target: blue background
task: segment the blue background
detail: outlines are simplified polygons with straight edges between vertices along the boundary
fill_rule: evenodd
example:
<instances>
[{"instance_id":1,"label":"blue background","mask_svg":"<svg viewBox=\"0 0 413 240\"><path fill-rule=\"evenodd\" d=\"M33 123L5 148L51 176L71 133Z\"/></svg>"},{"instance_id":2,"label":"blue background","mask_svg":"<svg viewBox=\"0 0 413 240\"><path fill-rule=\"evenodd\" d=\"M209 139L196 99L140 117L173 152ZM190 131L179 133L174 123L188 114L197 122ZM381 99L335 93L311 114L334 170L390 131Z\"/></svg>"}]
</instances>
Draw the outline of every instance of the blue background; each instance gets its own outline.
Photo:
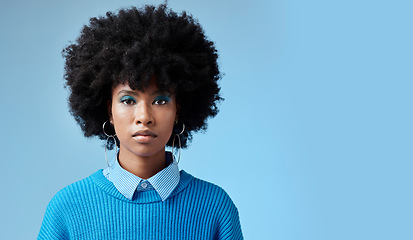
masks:
<instances>
[{"instance_id":1,"label":"blue background","mask_svg":"<svg viewBox=\"0 0 413 240\"><path fill-rule=\"evenodd\" d=\"M224 98L218 117L209 121L209 130L204 134L197 134L188 150L183 151L180 167L196 176L220 185L229 193L239 210L245 239L327 239L413 239L412 148L413 143L412 84L413 70L412 2L405 0L367 0L325 1L285 0L227 1L171 0L169 6L177 11L186 9L197 18L220 52L220 67L225 74L221 84ZM106 166L102 142L95 139L85 139L68 110L68 90L64 89L62 48L75 39L88 19L124 7L146 3L158 4L163 1L55 0L26 0L0 2L0 53L1 153L3 157L0 176L1 197L0 224L1 239L34 239L37 235L47 203L59 189Z\"/></svg>"}]
</instances>

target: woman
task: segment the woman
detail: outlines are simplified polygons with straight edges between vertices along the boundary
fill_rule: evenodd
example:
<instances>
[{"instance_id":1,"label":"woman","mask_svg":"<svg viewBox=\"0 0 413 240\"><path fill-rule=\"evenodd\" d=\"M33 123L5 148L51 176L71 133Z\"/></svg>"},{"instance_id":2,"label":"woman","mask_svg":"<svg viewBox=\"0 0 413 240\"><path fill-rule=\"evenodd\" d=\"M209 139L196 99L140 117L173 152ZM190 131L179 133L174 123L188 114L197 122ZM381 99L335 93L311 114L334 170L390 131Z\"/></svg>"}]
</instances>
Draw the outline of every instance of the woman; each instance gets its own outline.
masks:
<instances>
[{"instance_id":1,"label":"woman","mask_svg":"<svg viewBox=\"0 0 413 240\"><path fill-rule=\"evenodd\" d=\"M77 41L64 49L63 54L66 60L65 71L66 86L72 91L69 100L71 112L81 127L86 137L97 136L106 142L105 149L118 149L117 155L108 164L108 168L98 171L87 178L66 187L57 193L48 205L40 231L38 239L243 239L237 209L227 194L220 187L196 178L178 168L180 148L185 148L193 133L206 128L206 118L215 116L218 111L216 104L221 99L217 82L220 78L217 62L217 54L213 43L207 39L200 25L187 13L177 14L162 5L158 7L148 6L141 9L134 8L121 10L116 14L108 12L105 17L92 18L89 25L84 27ZM166 145L179 150L177 156L164 150Z\"/></svg>"}]
</instances>

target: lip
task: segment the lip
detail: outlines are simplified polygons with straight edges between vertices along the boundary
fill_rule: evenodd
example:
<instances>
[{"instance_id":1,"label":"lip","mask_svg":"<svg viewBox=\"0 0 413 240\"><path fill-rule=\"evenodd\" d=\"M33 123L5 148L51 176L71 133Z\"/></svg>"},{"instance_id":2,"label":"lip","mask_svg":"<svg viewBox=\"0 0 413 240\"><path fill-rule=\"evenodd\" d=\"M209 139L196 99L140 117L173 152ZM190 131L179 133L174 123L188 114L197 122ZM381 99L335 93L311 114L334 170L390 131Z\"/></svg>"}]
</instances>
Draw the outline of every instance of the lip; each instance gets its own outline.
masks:
<instances>
[{"instance_id":1,"label":"lip","mask_svg":"<svg viewBox=\"0 0 413 240\"><path fill-rule=\"evenodd\" d=\"M155 139L158 136L155 133L147 129L148 130L140 130L134 133L132 137L139 143L148 143Z\"/></svg>"}]
</instances>

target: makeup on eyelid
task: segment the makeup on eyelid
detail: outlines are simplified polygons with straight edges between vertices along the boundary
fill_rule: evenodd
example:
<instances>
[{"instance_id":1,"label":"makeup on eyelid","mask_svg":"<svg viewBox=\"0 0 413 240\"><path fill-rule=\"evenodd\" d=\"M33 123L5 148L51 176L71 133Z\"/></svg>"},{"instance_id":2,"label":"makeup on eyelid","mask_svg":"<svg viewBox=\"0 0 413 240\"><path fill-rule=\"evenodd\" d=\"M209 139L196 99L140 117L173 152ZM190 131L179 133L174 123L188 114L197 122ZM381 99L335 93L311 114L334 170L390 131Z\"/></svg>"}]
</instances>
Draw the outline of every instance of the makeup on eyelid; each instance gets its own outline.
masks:
<instances>
[{"instance_id":1,"label":"makeup on eyelid","mask_svg":"<svg viewBox=\"0 0 413 240\"><path fill-rule=\"evenodd\" d=\"M159 100L168 102L171 101L171 98L166 95L159 95L161 96L157 96L154 100L155 101L159 101ZM135 98L134 98L130 96L123 96L122 98L121 96L120 102L125 102L123 101L129 100L135 102L136 102Z\"/></svg>"},{"instance_id":2,"label":"makeup on eyelid","mask_svg":"<svg viewBox=\"0 0 413 240\"><path fill-rule=\"evenodd\" d=\"M171 98L165 95L161 95L157 97L156 96L155 101L157 100L161 100L169 102L171 99Z\"/></svg>"},{"instance_id":3,"label":"makeup on eyelid","mask_svg":"<svg viewBox=\"0 0 413 240\"><path fill-rule=\"evenodd\" d=\"M119 100L122 102L126 100L130 100L136 102L136 101L133 97L129 96L124 96Z\"/></svg>"}]
</instances>

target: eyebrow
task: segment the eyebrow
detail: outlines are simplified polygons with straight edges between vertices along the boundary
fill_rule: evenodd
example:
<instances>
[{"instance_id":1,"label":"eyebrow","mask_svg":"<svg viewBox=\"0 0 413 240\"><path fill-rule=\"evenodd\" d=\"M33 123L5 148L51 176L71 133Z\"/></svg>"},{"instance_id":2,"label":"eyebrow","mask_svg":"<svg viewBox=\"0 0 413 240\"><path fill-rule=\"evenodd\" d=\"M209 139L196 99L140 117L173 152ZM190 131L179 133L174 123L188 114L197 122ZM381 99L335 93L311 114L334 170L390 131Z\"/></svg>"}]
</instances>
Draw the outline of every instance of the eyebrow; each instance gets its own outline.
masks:
<instances>
[{"instance_id":1,"label":"eyebrow","mask_svg":"<svg viewBox=\"0 0 413 240\"><path fill-rule=\"evenodd\" d=\"M126 94L130 95L134 95L137 96L138 94L132 91L126 90L122 90L118 92L117 95Z\"/></svg>"},{"instance_id":2,"label":"eyebrow","mask_svg":"<svg viewBox=\"0 0 413 240\"><path fill-rule=\"evenodd\" d=\"M157 90L155 91L150 94L151 96L160 95L165 95L169 96L173 95L168 91L166 90ZM138 96L139 94L133 91L127 90L122 90L120 91L119 91L117 95L126 94L131 95Z\"/></svg>"}]
</instances>

